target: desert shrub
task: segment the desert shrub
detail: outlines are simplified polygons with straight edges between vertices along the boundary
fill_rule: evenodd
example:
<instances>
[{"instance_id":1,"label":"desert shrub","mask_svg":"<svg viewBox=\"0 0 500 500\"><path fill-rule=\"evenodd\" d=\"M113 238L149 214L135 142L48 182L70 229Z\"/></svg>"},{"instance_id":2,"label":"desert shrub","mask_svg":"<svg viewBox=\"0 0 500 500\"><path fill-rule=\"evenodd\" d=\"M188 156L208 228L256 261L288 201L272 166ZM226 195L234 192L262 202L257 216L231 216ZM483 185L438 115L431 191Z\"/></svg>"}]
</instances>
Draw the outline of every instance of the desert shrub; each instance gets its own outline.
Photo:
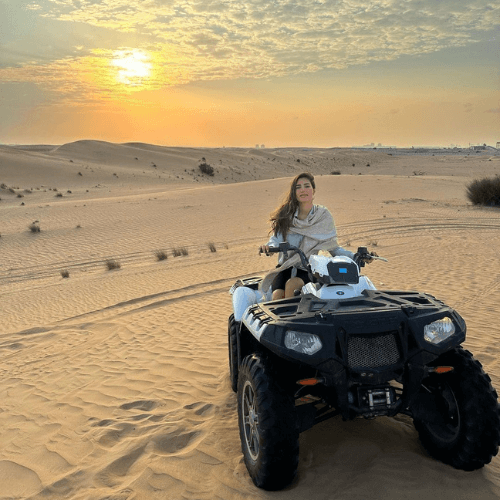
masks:
<instances>
[{"instance_id":1,"label":"desert shrub","mask_svg":"<svg viewBox=\"0 0 500 500\"><path fill-rule=\"evenodd\" d=\"M332 170L331 175L341 175L341 171L337 170L333 171Z\"/></svg>"},{"instance_id":2,"label":"desert shrub","mask_svg":"<svg viewBox=\"0 0 500 500\"><path fill-rule=\"evenodd\" d=\"M500 205L500 177L498 174L496 177L492 178L477 179L472 181L466 188L466 194L469 200L475 205L480 205L495 206Z\"/></svg>"},{"instance_id":3,"label":"desert shrub","mask_svg":"<svg viewBox=\"0 0 500 500\"><path fill-rule=\"evenodd\" d=\"M163 250L159 250L155 252L155 255L158 261L162 261L167 259L168 258L168 254L164 251Z\"/></svg>"},{"instance_id":4,"label":"desert shrub","mask_svg":"<svg viewBox=\"0 0 500 500\"><path fill-rule=\"evenodd\" d=\"M70 274L69 275L69 271L65 270L62 270L61 273L62 278L69 278Z\"/></svg>"},{"instance_id":5,"label":"desert shrub","mask_svg":"<svg viewBox=\"0 0 500 500\"><path fill-rule=\"evenodd\" d=\"M59 192L54 196L59 197L63 197L63 194Z\"/></svg>"},{"instance_id":6,"label":"desert shrub","mask_svg":"<svg viewBox=\"0 0 500 500\"><path fill-rule=\"evenodd\" d=\"M121 268L121 264L117 261L113 259L108 259L105 264L106 264L107 269L111 271L112 270L119 269Z\"/></svg>"},{"instance_id":7,"label":"desert shrub","mask_svg":"<svg viewBox=\"0 0 500 500\"><path fill-rule=\"evenodd\" d=\"M33 223L29 225L29 229L32 233L36 233L41 231L39 224L37 222L33 222Z\"/></svg>"},{"instance_id":8,"label":"desert shrub","mask_svg":"<svg viewBox=\"0 0 500 500\"><path fill-rule=\"evenodd\" d=\"M209 248L212 253L218 252L217 251L215 244L213 242L209 242L208 245Z\"/></svg>"},{"instance_id":9,"label":"desert shrub","mask_svg":"<svg viewBox=\"0 0 500 500\"><path fill-rule=\"evenodd\" d=\"M8 189L8 187L5 183L1 183L3 184L0 184L0 188L3 189Z\"/></svg>"},{"instance_id":10,"label":"desert shrub","mask_svg":"<svg viewBox=\"0 0 500 500\"><path fill-rule=\"evenodd\" d=\"M17 194L17 198L22 198L25 196L23 194L19 193Z\"/></svg>"},{"instance_id":11,"label":"desert shrub","mask_svg":"<svg viewBox=\"0 0 500 500\"><path fill-rule=\"evenodd\" d=\"M210 176L214 176L214 169L210 164L206 163L206 159L204 158L202 158L199 168L201 171L201 172Z\"/></svg>"},{"instance_id":12,"label":"desert shrub","mask_svg":"<svg viewBox=\"0 0 500 500\"><path fill-rule=\"evenodd\" d=\"M186 256L188 255L188 251L186 247L175 247L172 251L174 257L182 256Z\"/></svg>"}]
</instances>

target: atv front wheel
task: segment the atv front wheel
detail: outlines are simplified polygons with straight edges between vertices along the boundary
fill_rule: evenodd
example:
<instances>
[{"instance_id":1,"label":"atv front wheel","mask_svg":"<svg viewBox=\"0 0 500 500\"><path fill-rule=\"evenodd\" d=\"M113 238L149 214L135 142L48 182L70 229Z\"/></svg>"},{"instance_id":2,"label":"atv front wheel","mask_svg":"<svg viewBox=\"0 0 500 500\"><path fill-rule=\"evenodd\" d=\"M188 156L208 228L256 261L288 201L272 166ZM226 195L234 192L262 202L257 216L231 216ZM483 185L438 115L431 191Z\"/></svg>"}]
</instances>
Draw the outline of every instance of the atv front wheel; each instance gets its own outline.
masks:
<instances>
[{"instance_id":1,"label":"atv front wheel","mask_svg":"<svg viewBox=\"0 0 500 500\"><path fill-rule=\"evenodd\" d=\"M240 367L238 386L238 415L240 435L245 464L252 480L257 487L269 490L279 490L288 485L295 477L298 465L299 445L299 426L293 398L283 391L272 375L271 367L265 358L254 354L244 358Z\"/></svg>"},{"instance_id":2,"label":"atv front wheel","mask_svg":"<svg viewBox=\"0 0 500 500\"><path fill-rule=\"evenodd\" d=\"M238 391L237 390L238 378L238 360L237 337L239 325L234 318L234 314L230 314L228 322L228 350L230 378L231 387L234 392Z\"/></svg>"},{"instance_id":3,"label":"atv front wheel","mask_svg":"<svg viewBox=\"0 0 500 500\"><path fill-rule=\"evenodd\" d=\"M478 469L489 463L498 451L500 439L500 422L496 390L492 387L489 376L483 371L481 364L468 351L458 348L438 358L440 365L452 366L454 370L447 374L438 375L434 374L424 380L419 393L421 401L426 400L427 417L414 416L414 424L423 445L430 455L456 468L469 471Z\"/></svg>"}]
</instances>

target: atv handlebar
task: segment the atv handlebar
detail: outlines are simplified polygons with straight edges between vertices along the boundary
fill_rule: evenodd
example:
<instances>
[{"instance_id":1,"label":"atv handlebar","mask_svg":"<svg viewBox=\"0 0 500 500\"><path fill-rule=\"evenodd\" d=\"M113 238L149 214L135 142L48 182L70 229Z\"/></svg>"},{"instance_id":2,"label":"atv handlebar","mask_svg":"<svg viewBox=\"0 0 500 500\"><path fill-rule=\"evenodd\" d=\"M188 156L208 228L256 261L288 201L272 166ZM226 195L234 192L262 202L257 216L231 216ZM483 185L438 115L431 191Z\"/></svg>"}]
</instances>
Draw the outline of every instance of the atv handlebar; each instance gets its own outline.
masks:
<instances>
[{"instance_id":1,"label":"atv handlebar","mask_svg":"<svg viewBox=\"0 0 500 500\"><path fill-rule=\"evenodd\" d=\"M259 253L267 253L265 254L274 253L280 253L280 252L284 254L285 260L288 259L288 252L291 251L297 252L300 256L301 262L305 269L310 270L308 260L306 256L302 250L295 246L291 245L287 242L281 242L278 247L269 247L267 252L260 251Z\"/></svg>"},{"instance_id":2,"label":"atv handlebar","mask_svg":"<svg viewBox=\"0 0 500 500\"><path fill-rule=\"evenodd\" d=\"M366 263L366 261L369 261L373 259L380 260L385 261L383 262L388 262L388 260L382 257L376 256L369 252L368 251L367 247L358 247L358 249L354 256L353 260L357 263L359 267L364 267Z\"/></svg>"},{"instance_id":3,"label":"atv handlebar","mask_svg":"<svg viewBox=\"0 0 500 500\"><path fill-rule=\"evenodd\" d=\"M300 256L301 262L304 268L311 272L307 257L302 250L295 246L291 245L287 242L281 242L278 247L269 247L268 252L264 252L260 251L260 253L277 253L281 252L284 254L285 260L288 258L288 252L291 251L297 252ZM373 259L380 260L387 262L389 261L385 258L373 255L368 251L367 247L358 247L357 251L354 255L353 259L356 264L360 267L364 267L366 262Z\"/></svg>"}]
</instances>

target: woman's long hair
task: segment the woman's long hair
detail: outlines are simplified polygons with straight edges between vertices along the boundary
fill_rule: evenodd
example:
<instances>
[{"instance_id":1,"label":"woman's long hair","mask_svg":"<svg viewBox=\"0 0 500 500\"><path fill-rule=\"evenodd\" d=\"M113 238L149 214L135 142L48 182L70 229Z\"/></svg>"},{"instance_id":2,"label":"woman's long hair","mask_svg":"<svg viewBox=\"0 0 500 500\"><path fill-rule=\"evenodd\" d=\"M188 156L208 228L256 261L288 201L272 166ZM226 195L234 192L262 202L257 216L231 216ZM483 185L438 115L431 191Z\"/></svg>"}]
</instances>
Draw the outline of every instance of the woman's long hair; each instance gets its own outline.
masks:
<instances>
[{"instance_id":1,"label":"woman's long hair","mask_svg":"<svg viewBox=\"0 0 500 500\"><path fill-rule=\"evenodd\" d=\"M300 178L307 178L310 182L314 190L315 186L314 176L308 172L304 172L297 175L291 182L289 191L281 205L272 213L270 218L271 224L271 229L270 234L274 234L276 236L279 232L285 240L292 224L293 218L296 211L299 207L299 203L296 194L296 184Z\"/></svg>"}]
</instances>

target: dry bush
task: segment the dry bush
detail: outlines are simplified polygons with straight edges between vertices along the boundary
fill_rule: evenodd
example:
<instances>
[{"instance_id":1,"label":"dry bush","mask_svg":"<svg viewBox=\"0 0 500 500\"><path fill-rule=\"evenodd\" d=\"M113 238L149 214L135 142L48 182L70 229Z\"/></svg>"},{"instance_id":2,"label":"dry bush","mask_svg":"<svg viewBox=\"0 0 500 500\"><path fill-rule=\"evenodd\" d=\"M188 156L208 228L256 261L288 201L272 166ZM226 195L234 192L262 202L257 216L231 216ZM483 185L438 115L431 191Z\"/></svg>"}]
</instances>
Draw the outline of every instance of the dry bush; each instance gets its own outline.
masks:
<instances>
[{"instance_id":1,"label":"dry bush","mask_svg":"<svg viewBox=\"0 0 500 500\"><path fill-rule=\"evenodd\" d=\"M63 194L59 192L54 196L59 197L63 197Z\"/></svg>"},{"instance_id":2,"label":"dry bush","mask_svg":"<svg viewBox=\"0 0 500 500\"><path fill-rule=\"evenodd\" d=\"M210 165L207 163L205 158L202 158L199 168L201 171L201 172L210 176L214 176L214 168Z\"/></svg>"},{"instance_id":3,"label":"dry bush","mask_svg":"<svg viewBox=\"0 0 500 500\"><path fill-rule=\"evenodd\" d=\"M69 271L65 270L62 270L61 273L62 278L69 278L70 274L69 275Z\"/></svg>"},{"instance_id":4,"label":"dry bush","mask_svg":"<svg viewBox=\"0 0 500 500\"><path fill-rule=\"evenodd\" d=\"M163 250L159 250L155 252L155 255L158 261L162 261L167 259L168 258L168 254L164 251Z\"/></svg>"},{"instance_id":5,"label":"dry bush","mask_svg":"<svg viewBox=\"0 0 500 500\"><path fill-rule=\"evenodd\" d=\"M107 269L111 271L112 270L119 269L121 268L121 264L119 262L114 259L108 259L105 264L106 264Z\"/></svg>"},{"instance_id":6,"label":"dry bush","mask_svg":"<svg viewBox=\"0 0 500 500\"><path fill-rule=\"evenodd\" d=\"M341 171L337 170L333 171L332 170L331 175L341 175Z\"/></svg>"},{"instance_id":7,"label":"dry bush","mask_svg":"<svg viewBox=\"0 0 500 500\"><path fill-rule=\"evenodd\" d=\"M496 174L496 177L492 178L477 179L471 182L466 188L466 194L469 200L475 205L497 206L500 205L500 176Z\"/></svg>"},{"instance_id":8,"label":"dry bush","mask_svg":"<svg viewBox=\"0 0 500 500\"><path fill-rule=\"evenodd\" d=\"M186 247L175 247L172 251L174 257L182 256L186 256L188 255L188 251Z\"/></svg>"},{"instance_id":9,"label":"dry bush","mask_svg":"<svg viewBox=\"0 0 500 500\"><path fill-rule=\"evenodd\" d=\"M37 221L35 222L34 222L28 226L30 231L33 233L37 233L41 231L40 226Z\"/></svg>"},{"instance_id":10,"label":"dry bush","mask_svg":"<svg viewBox=\"0 0 500 500\"><path fill-rule=\"evenodd\" d=\"M212 253L218 252L217 251L215 244L213 242L209 242L208 245L209 248Z\"/></svg>"}]
</instances>

